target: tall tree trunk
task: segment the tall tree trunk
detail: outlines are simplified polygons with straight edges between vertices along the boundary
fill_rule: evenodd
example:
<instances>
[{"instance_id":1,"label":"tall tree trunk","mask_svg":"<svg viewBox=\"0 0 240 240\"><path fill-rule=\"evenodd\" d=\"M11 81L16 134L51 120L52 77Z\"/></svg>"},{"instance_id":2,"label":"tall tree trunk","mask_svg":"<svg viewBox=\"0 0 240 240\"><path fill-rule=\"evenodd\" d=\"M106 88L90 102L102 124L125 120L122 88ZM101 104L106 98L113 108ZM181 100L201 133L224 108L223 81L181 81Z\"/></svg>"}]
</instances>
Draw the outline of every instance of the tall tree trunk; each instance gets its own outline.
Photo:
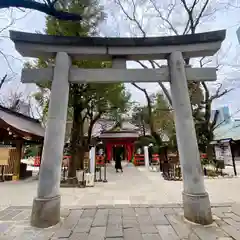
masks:
<instances>
[{"instance_id":1,"label":"tall tree trunk","mask_svg":"<svg viewBox=\"0 0 240 240\"><path fill-rule=\"evenodd\" d=\"M79 120L79 140L77 146L76 159L77 165L77 169L82 170L84 169L84 157L86 149L85 143L84 128L84 122L81 115L81 118Z\"/></svg>"},{"instance_id":2,"label":"tall tree trunk","mask_svg":"<svg viewBox=\"0 0 240 240\"><path fill-rule=\"evenodd\" d=\"M90 120L88 131L87 145L88 147L91 143L92 133L93 128L95 124L101 117L103 113L103 112L100 111L96 116L91 119Z\"/></svg>"},{"instance_id":3,"label":"tall tree trunk","mask_svg":"<svg viewBox=\"0 0 240 240\"><path fill-rule=\"evenodd\" d=\"M77 104L76 104L74 105L73 106L73 122L71 132L70 147L70 151L71 157L69 162L68 173L68 177L70 182L72 182L75 177L76 179L76 173L78 158L78 147L79 137L81 129L79 114L81 114L81 110Z\"/></svg>"},{"instance_id":4,"label":"tall tree trunk","mask_svg":"<svg viewBox=\"0 0 240 240\"><path fill-rule=\"evenodd\" d=\"M68 173L68 177L71 183L76 176L76 171L77 165L76 167L77 160L76 156L77 150L77 145L79 133L79 125L76 118L73 118L73 123L71 132L70 147L70 151L71 157L69 162Z\"/></svg>"},{"instance_id":5,"label":"tall tree trunk","mask_svg":"<svg viewBox=\"0 0 240 240\"><path fill-rule=\"evenodd\" d=\"M207 144L206 150L207 156L208 161L211 162L213 161L214 151L213 145L211 144Z\"/></svg>"},{"instance_id":6,"label":"tall tree trunk","mask_svg":"<svg viewBox=\"0 0 240 240\"><path fill-rule=\"evenodd\" d=\"M132 83L132 85L136 87L138 89L143 92L146 98L147 102L147 106L149 118L149 125L151 133L151 134L155 140L158 146L160 147L162 145L162 141L160 135L155 131L153 119L152 109L152 105L151 100L146 90L146 89L139 87L136 83Z\"/></svg>"},{"instance_id":7,"label":"tall tree trunk","mask_svg":"<svg viewBox=\"0 0 240 240\"><path fill-rule=\"evenodd\" d=\"M78 162L77 166L77 169L82 170L84 170L84 158L86 150L85 146L81 145L83 146L79 146L78 148L77 155L77 164Z\"/></svg>"},{"instance_id":8,"label":"tall tree trunk","mask_svg":"<svg viewBox=\"0 0 240 240\"><path fill-rule=\"evenodd\" d=\"M146 91L145 93L144 91L147 102L147 105L149 117L149 124L151 133L153 136L154 131L155 133L154 126L152 116L152 107L151 100Z\"/></svg>"},{"instance_id":9,"label":"tall tree trunk","mask_svg":"<svg viewBox=\"0 0 240 240\"><path fill-rule=\"evenodd\" d=\"M143 135L144 136L146 136L146 132L144 123L142 123Z\"/></svg>"}]
</instances>

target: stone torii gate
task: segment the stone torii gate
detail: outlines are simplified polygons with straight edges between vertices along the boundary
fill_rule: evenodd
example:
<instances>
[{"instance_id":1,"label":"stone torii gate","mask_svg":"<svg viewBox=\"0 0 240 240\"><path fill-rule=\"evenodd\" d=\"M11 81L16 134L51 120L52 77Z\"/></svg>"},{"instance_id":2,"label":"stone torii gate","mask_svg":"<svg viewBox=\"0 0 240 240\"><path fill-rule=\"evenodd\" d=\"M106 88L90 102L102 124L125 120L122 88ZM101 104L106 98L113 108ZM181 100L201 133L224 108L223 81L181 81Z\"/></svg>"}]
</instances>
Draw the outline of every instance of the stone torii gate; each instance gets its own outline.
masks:
<instances>
[{"instance_id":1,"label":"stone torii gate","mask_svg":"<svg viewBox=\"0 0 240 240\"><path fill-rule=\"evenodd\" d=\"M184 58L212 56L220 49L222 42L225 38L225 30L209 32L191 35L162 37L138 38L92 38L53 36L11 31L10 36L21 56L30 57L55 58L55 66L44 69L22 69L22 83L36 83L49 79L53 79L52 84L47 124L38 187L37 196L33 202L31 222L33 226L42 227L49 227L59 222L60 218L60 173L63 151L69 92L69 82L77 83L90 82L147 82L170 81L171 92L174 111L178 147L183 177L183 205L185 218L195 223L206 224L212 223L212 217L209 196L205 189L201 165L188 90L187 81L209 81L216 80L216 69L210 68L204 69L185 67ZM112 69L80 69L71 66L71 60L91 59L108 60L113 62ZM126 60L158 60L167 58L169 66L157 69L126 69Z\"/></svg>"}]
</instances>

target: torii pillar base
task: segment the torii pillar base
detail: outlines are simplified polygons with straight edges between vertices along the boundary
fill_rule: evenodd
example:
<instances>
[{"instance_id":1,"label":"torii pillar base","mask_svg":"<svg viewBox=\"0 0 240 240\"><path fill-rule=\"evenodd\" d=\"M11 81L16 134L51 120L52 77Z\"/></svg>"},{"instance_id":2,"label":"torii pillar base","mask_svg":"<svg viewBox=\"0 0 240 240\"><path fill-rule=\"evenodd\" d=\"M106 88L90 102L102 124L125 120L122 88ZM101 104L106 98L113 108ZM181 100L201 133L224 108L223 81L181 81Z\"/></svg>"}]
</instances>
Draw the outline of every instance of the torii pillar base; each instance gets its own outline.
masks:
<instances>
[{"instance_id":1,"label":"torii pillar base","mask_svg":"<svg viewBox=\"0 0 240 240\"><path fill-rule=\"evenodd\" d=\"M213 222L210 204L209 197L208 193L198 194L199 195L193 194L189 194L182 192L183 201L184 217L188 220L192 222L197 223L203 225L208 225L212 223Z\"/></svg>"},{"instance_id":2,"label":"torii pillar base","mask_svg":"<svg viewBox=\"0 0 240 240\"><path fill-rule=\"evenodd\" d=\"M40 228L46 228L50 226L56 225L60 220L60 207L61 197L57 196L52 198L47 199L35 198L33 202L31 218L31 225Z\"/></svg>"}]
</instances>

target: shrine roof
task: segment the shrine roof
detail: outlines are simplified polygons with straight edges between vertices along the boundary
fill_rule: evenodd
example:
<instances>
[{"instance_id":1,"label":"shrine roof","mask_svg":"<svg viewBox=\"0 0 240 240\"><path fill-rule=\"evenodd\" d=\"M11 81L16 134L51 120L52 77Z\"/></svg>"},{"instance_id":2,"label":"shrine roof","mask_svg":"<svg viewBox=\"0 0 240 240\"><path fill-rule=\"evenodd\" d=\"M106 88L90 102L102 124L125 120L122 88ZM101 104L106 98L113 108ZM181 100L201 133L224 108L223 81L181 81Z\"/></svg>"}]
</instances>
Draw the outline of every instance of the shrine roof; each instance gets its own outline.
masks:
<instances>
[{"instance_id":1,"label":"shrine roof","mask_svg":"<svg viewBox=\"0 0 240 240\"><path fill-rule=\"evenodd\" d=\"M44 129L41 125L39 121L40 120L35 119L20 113L14 111L8 108L6 108L2 106L0 106L0 119L6 124L13 128L22 133L22 135L27 136L31 135L42 138L44 137Z\"/></svg>"},{"instance_id":2,"label":"shrine roof","mask_svg":"<svg viewBox=\"0 0 240 240\"><path fill-rule=\"evenodd\" d=\"M240 140L240 122L236 120L234 120L227 124L223 124L218 127L214 130L214 140L220 140L227 139Z\"/></svg>"},{"instance_id":3,"label":"shrine roof","mask_svg":"<svg viewBox=\"0 0 240 240\"><path fill-rule=\"evenodd\" d=\"M101 139L108 138L137 138L141 135L136 131L110 131L108 132L104 132L99 135L100 140Z\"/></svg>"},{"instance_id":4,"label":"shrine roof","mask_svg":"<svg viewBox=\"0 0 240 240\"><path fill-rule=\"evenodd\" d=\"M100 118L94 125L92 131L92 138L97 138L95 137L104 138L117 138L115 139L122 138L137 138L142 135L142 134L139 128L135 125L131 123L131 119L124 119L121 124L121 127L115 127L116 125L116 121L109 119L104 118ZM68 121L66 131L69 132L67 138L66 136L66 141L69 141L70 137L72 122ZM169 139L167 135L162 133L159 133L164 141L169 141ZM86 124L84 128L85 136L86 138L88 134L87 131L89 123L87 121ZM150 129L146 128L145 130L145 134L147 135L151 135Z\"/></svg>"}]
</instances>

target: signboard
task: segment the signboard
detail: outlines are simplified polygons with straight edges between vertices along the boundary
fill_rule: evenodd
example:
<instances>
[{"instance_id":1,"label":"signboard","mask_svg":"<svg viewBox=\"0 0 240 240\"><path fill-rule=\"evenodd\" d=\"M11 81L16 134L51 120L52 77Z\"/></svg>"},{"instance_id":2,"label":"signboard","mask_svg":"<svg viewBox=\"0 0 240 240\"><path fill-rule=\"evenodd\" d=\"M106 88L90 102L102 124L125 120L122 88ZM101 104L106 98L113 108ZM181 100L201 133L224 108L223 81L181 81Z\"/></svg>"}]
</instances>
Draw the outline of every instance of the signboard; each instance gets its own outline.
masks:
<instances>
[{"instance_id":1,"label":"signboard","mask_svg":"<svg viewBox=\"0 0 240 240\"><path fill-rule=\"evenodd\" d=\"M226 165L230 165L234 164L232 162L232 156L230 144L229 142L225 142L225 143L218 145L215 146L215 150L216 160L220 161L224 161L225 166Z\"/></svg>"},{"instance_id":2,"label":"signboard","mask_svg":"<svg viewBox=\"0 0 240 240\"><path fill-rule=\"evenodd\" d=\"M224 159L224 155L223 150L219 145L215 145L215 152L216 160L221 161L225 160Z\"/></svg>"},{"instance_id":3,"label":"signboard","mask_svg":"<svg viewBox=\"0 0 240 240\"><path fill-rule=\"evenodd\" d=\"M229 141L227 144L226 142L223 146L224 150L224 161L225 165L233 165L232 160L232 156L231 149Z\"/></svg>"},{"instance_id":4,"label":"signboard","mask_svg":"<svg viewBox=\"0 0 240 240\"><path fill-rule=\"evenodd\" d=\"M9 148L0 148L0 166L7 165L8 165L9 153Z\"/></svg>"}]
</instances>

